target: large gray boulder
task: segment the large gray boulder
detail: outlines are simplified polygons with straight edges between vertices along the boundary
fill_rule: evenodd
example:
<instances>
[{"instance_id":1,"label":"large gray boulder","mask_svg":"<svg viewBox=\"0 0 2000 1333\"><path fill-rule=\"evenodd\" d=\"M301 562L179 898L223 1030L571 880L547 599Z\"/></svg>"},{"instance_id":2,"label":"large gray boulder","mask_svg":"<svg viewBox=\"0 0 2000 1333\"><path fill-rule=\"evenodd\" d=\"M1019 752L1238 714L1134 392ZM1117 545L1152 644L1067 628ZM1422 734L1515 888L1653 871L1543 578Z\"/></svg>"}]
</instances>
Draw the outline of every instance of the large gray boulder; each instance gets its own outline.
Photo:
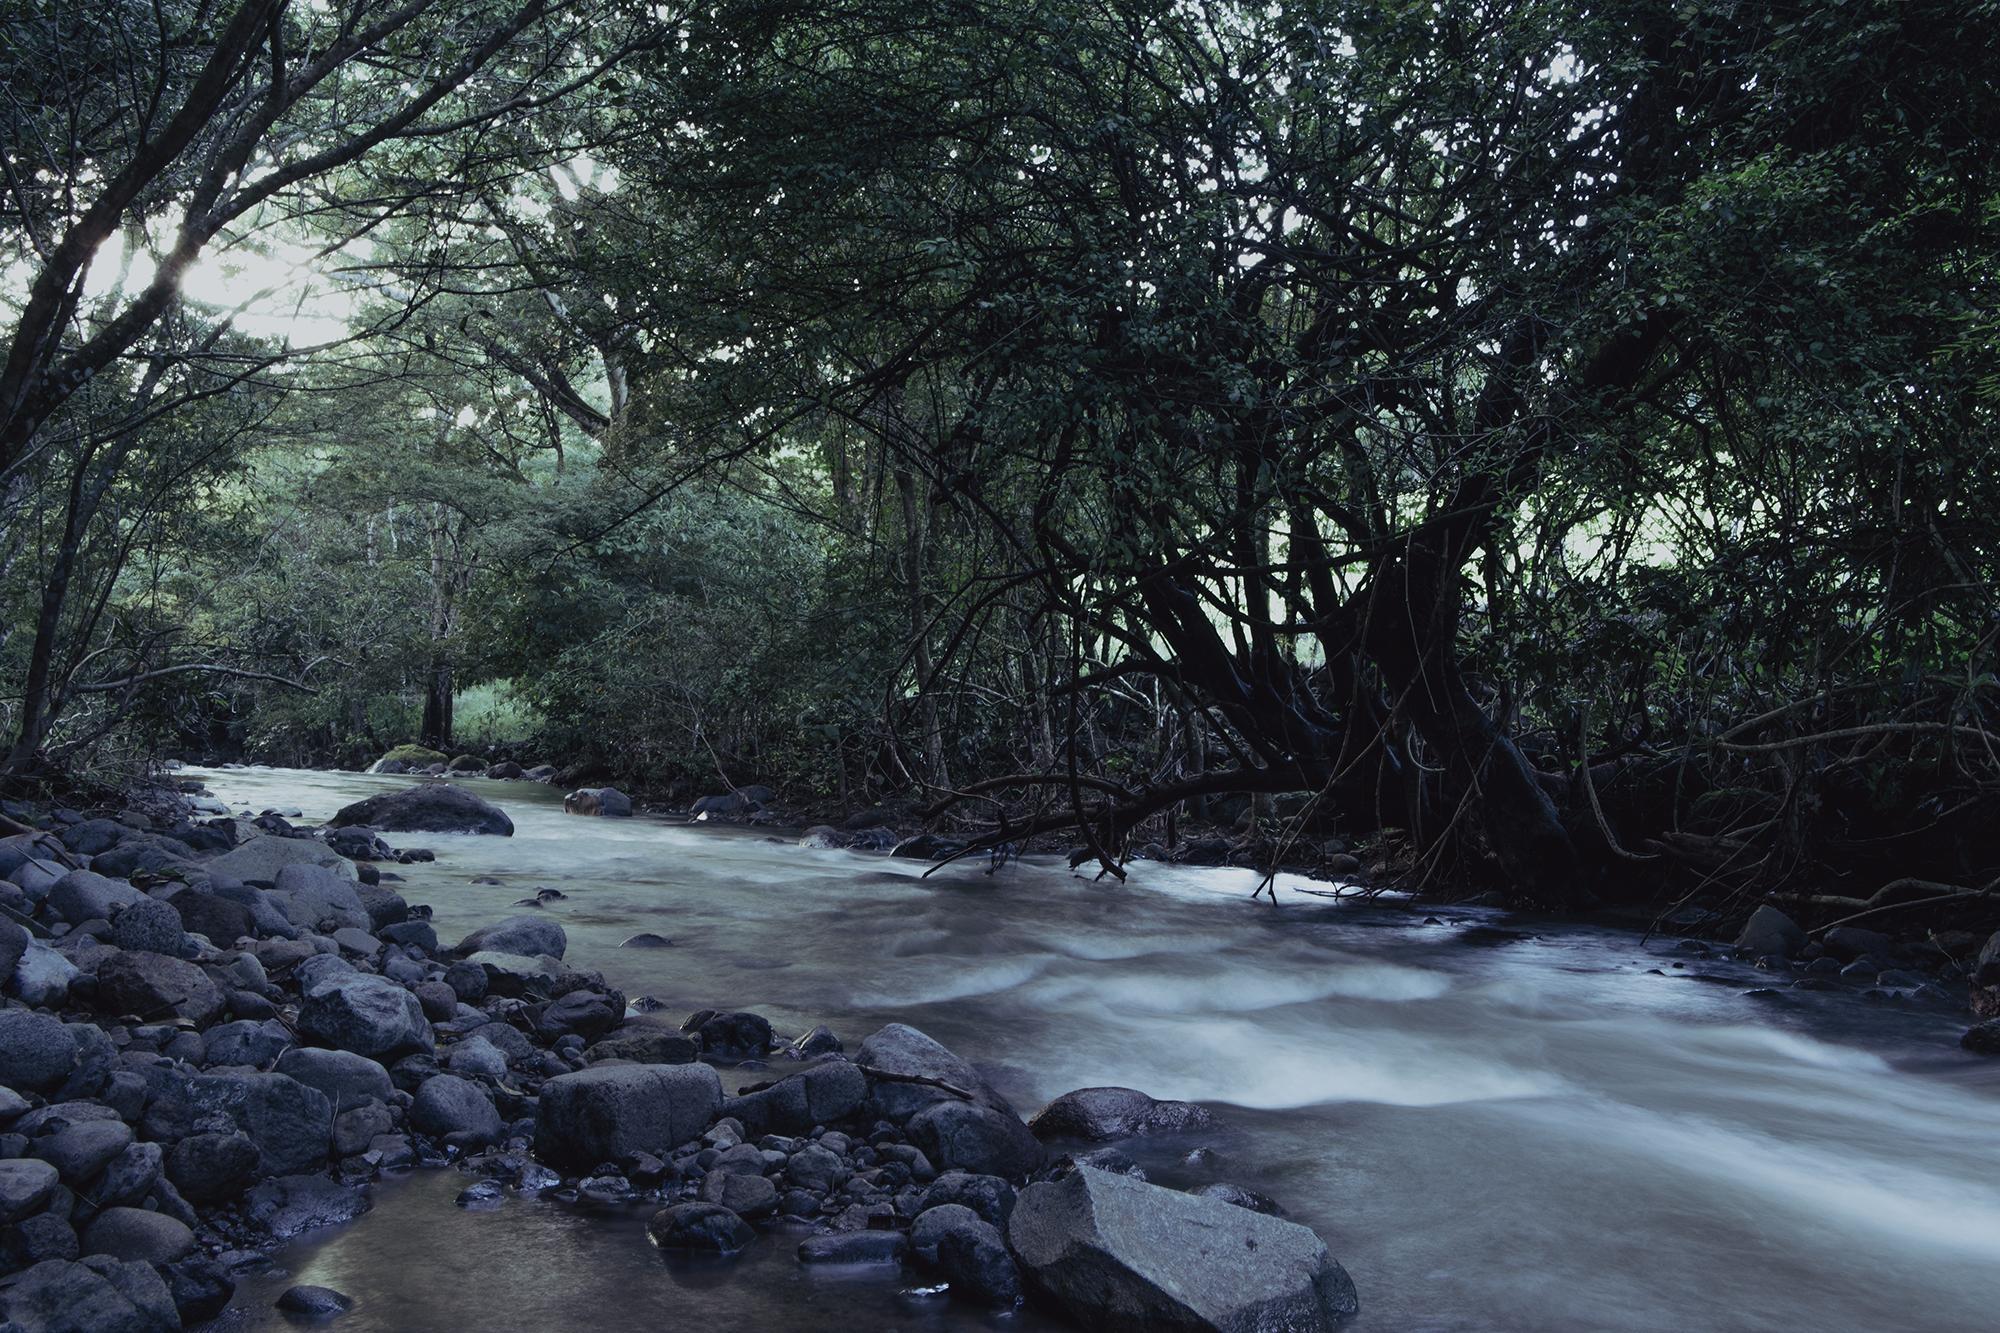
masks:
<instances>
[{"instance_id":1,"label":"large gray boulder","mask_svg":"<svg viewBox=\"0 0 2000 1333\"><path fill-rule=\"evenodd\" d=\"M301 930L331 934L335 930L351 927L365 930L370 927L371 917L358 892L355 882L324 866L298 863L279 868L270 897L293 924Z\"/></svg>"},{"instance_id":2,"label":"large gray boulder","mask_svg":"<svg viewBox=\"0 0 2000 1333\"><path fill-rule=\"evenodd\" d=\"M567 948L566 933L559 923L547 917L523 914L476 929L459 942L455 950L463 956L488 951L530 956L544 956L561 959Z\"/></svg>"},{"instance_id":3,"label":"large gray boulder","mask_svg":"<svg viewBox=\"0 0 2000 1333\"><path fill-rule=\"evenodd\" d=\"M487 834L510 837L515 829L511 820L499 807L470 791L447 783L430 783L381 794L344 807L327 822L329 827L364 825L380 830Z\"/></svg>"},{"instance_id":4,"label":"large gray boulder","mask_svg":"<svg viewBox=\"0 0 2000 1333\"><path fill-rule=\"evenodd\" d=\"M586 816L629 817L634 813L631 799L616 788L581 788L566 796L563 803L565 813Z\"/></svg>"},{"instance_id":5,"label":"large gray boulder","mask_svg":"<svg viewBox=\"0 0 2000 1333\"><path fill-rule=\"evenodd\" d=\"M642 1152L662 1157L703 1133L716 1116L722 1101L720 1081L713 1067L703 1064L681 1065L602 1065L550 1079L542 1086L534 1149L546 1161L567 1169L582 1170Z\"/></svg>"},{"instance_id":6,"label":"large gray boulder","mask_svg":"<svg viewBox=\"0 0 2000 1333\"><path fill-rule=\"evenodd\" d=\"M386 1102L391 1100L393 1088L388 1070L376 1060L350 1051L294 1046L278 1058L276 1071L325 1094L337 1112L353 1108L371 1100Z\"/></svg>"},{"instance_id":7,"label":"large gray boulder","mask_svg":"<svg viewBox=\"0 0 2000 1333\"><path fill-rule=\"evenodd\" d=\"M1766 905L1758 908L1749 918L1735 943L1735 947L1758 956L1775 955L1789 958L1803 949L1808 939L1806 933L1788 916L1776 908Z\"/></svg>"},{"instance_id":8,"label":"large gray boulder","mask_svg":"<svg viewBox=\"0 0 2000 1333\"><path fill-rule=\"evenodd\" d=\"M0 1011L0 1084L18 1090L45 1092L60 1086L78 1064L77 1040L64 1023L51 1016L22 1009L10 1008Z\"/></svg>"},{"instance_id":9,"label":"large gray boulder","mask_svg":"<svg viewBox=\"0 0 2000 1333\"><path fill-rule=\"evenodd\" d=\"M1013 1115L969 1102L947 1101L934 1104L915 1115L908 1123L909 1140L940 1170L955 1169L1018 1180L1038 1170L1046 1157L1040 1141Z\"/></svg>"},{"instance_id":10,"label":"large gray boulder","mask_svg":"<svg viewBox=\"0 0 2000 1333\"><path fill-rule=\"evenodd\" d=\"M52 1259L36 1264L10 1286L0 1290L0 1317L7 1327L35 1333L163 1333L183 1327L166 1282L150 1264L121 1261L107 1256L95 1256L76 1262Z\"/></svg>"},{"instance_id":11,"label":"large gray boulder","mask_svg":"<svg viewBox=\"0 0 2000 1333\"><path fill-rule=\"evenodd\" d=\"M1203 1107L1184 1101L1161 1101L1135 1089L1119 1087L1091 1087L1068 1092L1052 1102L1028 1124L1032 1132L1041 1139L1078 1139L1091 1142L1106 1142L1145 1134L1205 1128L1214 1123L1214 1116Z\"/></svg>"},{"instance_id":12,"label":"large gray boulder","mask_svg":"<svg viewBox=\"0 0 2000 1333\"><path fill-rule=\"evenodd\" d=\"M476 1082L451 1074L440 1074L427 1079L419 1088L410 1111L410 1122L418 1131L440 1138L456 1134L486 1144L498 1141L504 1130L503 1121L490 1096Z\"/></svg>"},{"instance_id":13,"label":"large gray boulder","mask_svg":"<svg viewBox=\"0 0 2000 1333\"><path fill-rule=\"evenodd\" d=\"M317 839L260 835L206 863L211 875L220 874L236 881L274 883L285 866L300 864L322 866L349 880L357 878L353 863Z\"/></svg>"},{"instance_id":14,"label":"large gray boulder","mask_svg":"<svg viewBox=\"0 0 2000 1333\"><path fill-rule=\"evenodd\" d=\"M1084 1327L1118 1333L1327 1333L1359 1309L1353 1282L1314 1233L1305 1227L1214 1200L1199 1198L1083 1166L1059 1181L1032 1185L1022 1191L1009 1221L1007 1238L1031 1288Z\"/></svg>"},{"instance_id":15,"label":"large gray boulder","mask_svg":"<svg viewBox=\"0 0 2000 1333\"><path fill-rule=\"evenodd\" d=\"M163 1213L130 1207L112 1207L103 1211L84 1229L81 1239L85 1255L108 1255L114 1259L163 1265L183 1258L193 1250L195 1243L194 1233L185 1223Z\"/></svg>"},{"instance_id":16,"label":"large gray boulder","mask_svg":"<svg viewBox=\"0 0 2000 1333\"><path fill-rule=\"evenodd\" d=\"M865 1039L854 1056L856 1064L893 1075L934 1079L971 1094L975 1102L1012 1116L1015 1109L964 1061L923 1032L904 1024L892 1022ZM872 1094L881 1116L901 1125L929 1105L956 1099L952 1093L928 1084L879 1078L872 1081Z\"/></svg>"},{"instance_id":17,"label":"large gray boulder","mask_svg":"<svg viewBox=\"0 0 2000 1333\"><path fill-rule=\"evenodd\" d=\"M114 880L90 870L75 870L65 875L50 888L46 900L46 907L63 921L75 925L93 919L110 920L116 909L144 901L144 895L123 880Z\"/></svg>"},{"instance_id":18,"label":"large gray boulder","mask_svg":"<svg viewBox=\"0 0 2000 1333\"><path fill-rule=\"evenodd\" d=\"M334 1048L381 1059L435 1048L432 1031L416 995L386 978L372 974L350 973L329 976L309 989L300 1010L298 1024L301 1033Z\"/></svg>"}]
</instances>

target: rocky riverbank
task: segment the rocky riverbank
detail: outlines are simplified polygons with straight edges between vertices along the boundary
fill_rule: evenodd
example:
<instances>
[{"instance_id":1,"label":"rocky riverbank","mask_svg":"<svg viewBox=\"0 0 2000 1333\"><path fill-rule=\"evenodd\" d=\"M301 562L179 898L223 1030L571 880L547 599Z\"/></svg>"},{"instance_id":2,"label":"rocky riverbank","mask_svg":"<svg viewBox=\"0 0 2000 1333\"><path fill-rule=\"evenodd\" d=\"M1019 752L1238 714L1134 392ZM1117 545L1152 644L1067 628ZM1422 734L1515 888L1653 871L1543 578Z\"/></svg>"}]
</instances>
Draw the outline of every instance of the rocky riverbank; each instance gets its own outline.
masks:
<instances>
[{"instance_id":1,"label":"rocky riverbank","mask_svg":"<svg viewBox=\"0 0 2000 1333\"><path fill-rule=\"evenodd\" d=\"M376 831L512 832L506 814L464 790L431 784L348 806L319 830L294 829L281 813L238 819L201 803L99 812L23 811L41 828L0 840L0 1287L5 1328L117 1332L195 1327L225 1307L237 1279L289 1238L366 1212L371 1182L387 1174L455 1163L477 1178L458 1199L474 1209L516 1193L656 1208L648 1234L660 1249L736 1254L760 1227L799 1229L798 1262L907 1266L983 1308L1033 1301L1088 1328L1327 1328L1357 1307L1353 1284L1312 1231L1276 1217L1277 1205L1218 1179L1191 1193L1158 1188L1111 1145L1141 1134L1183 1135L1198 1161L1208 1111L1126 1089L1079 1089L1027 1121L967 1063L913 1027L890 1023L848 1051L829 1028L780 1035L758 1014L721 1009L672 1016L567 963L563 927L532 908L443 945L427 918L394 891L394 862L424 855L387 848ZM297 1314L338 1315L340 1293L297 1287L279 1305Z\"/></svg>"}]
</instances>

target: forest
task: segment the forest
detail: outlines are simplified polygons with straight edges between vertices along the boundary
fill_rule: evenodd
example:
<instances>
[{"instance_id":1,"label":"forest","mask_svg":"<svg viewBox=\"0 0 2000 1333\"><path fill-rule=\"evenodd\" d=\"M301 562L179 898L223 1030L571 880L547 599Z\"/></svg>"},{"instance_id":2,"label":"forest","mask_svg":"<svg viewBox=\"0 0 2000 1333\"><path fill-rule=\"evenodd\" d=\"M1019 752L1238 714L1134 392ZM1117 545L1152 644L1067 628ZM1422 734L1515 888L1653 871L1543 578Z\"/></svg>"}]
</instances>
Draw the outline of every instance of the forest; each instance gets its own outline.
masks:
<instances>
[{"instance_id":1,"label":"forest","mask_svg":"<svg viewBox=\"0 0 2000 1333\"><path fill-rule=\"evenodd\" d=\"M1328 833L1372 850L1407 883L1484 886L1560 908L1608 896L1785 893L1872 902L1986 892L2000 862L1995 697L1996 113L1992 6L1956 4L1024 3L242 3L9 6L0 432L0 637L9 784L113 776L169 756L363 767L396 745L527 754L670 796L751 782L851 810L894 798L992 843L1062 833L1105 870L1212 817L1260 857L1312 862Z\"/></svg>"}]
</instances>

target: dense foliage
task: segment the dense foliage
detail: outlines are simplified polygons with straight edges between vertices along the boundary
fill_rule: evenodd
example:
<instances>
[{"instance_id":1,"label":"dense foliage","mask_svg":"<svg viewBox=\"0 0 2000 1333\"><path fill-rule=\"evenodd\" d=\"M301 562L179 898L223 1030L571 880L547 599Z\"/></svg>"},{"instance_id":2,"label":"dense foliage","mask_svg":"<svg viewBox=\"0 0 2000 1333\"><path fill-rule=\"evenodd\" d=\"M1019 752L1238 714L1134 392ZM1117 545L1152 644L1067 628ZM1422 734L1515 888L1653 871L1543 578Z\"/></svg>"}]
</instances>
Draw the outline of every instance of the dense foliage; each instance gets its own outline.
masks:
<instances>
[{"instance_id":1,"label":"dense foliage","mask_svg":"<svg viewBox=\"0 0 2000 1333\"><path fill-rule=\"evenodd\" d=\"M7 123L4 602L14 770L163 747L355 764L399 742L508 744L658 787L757 779L854 807L901 792L1002 839L1073 827L1107 868L1185 815L1242 809L1256 856L1284 856L1306 830L1385 840L1416 876L1573 904L1603 892L1780 886L1859 899L1909 877L1977 891L2000 873L2000 751L1994 750L1996 254L2000 254L2000 5L1873 0L1837 5L1139 0L535 5L515 12L457 0L394 9L354 0L311 8L250 1L226 25L192 4L121 46L60 7L9 12L10 79L44 50L87 52L115 77L54 82ZM335 274L344 335L311 349L236 327L211 297L62 268L117 235L165 276L182 250L284 242ZM180 150L151 123L173 106L199 121ZM217 181L208 163L237 144L262 166ZM298 92L316 57L342 92ZM410 87L440 90L413 118L397 110Z\"/></svg>"}]
</instances>

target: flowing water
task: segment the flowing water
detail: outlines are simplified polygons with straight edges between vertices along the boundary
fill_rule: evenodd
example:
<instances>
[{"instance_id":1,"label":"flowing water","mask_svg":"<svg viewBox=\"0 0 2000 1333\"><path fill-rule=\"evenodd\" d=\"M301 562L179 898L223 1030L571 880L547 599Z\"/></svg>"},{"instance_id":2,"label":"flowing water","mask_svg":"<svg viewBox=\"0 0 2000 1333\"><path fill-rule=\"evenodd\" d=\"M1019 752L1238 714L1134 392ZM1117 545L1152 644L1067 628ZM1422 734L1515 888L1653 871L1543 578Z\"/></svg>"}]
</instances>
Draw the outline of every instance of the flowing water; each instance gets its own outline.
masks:
<instances>
[{"instance_id":1,"label":"flowing water","mask_svg":"<svg viewBox=\"0 0 2000 1333\"><path fill-rule=\"evenodd\" d=\"M563 816L558 792L532 784L469 781L516 820L514 838L390 834L391 843L435 848L437 862L398 868L405 898L432 906L441 940L519 911L513 901L545 885L569 895L548 910L568 931L570 961L675 1008L752 1008L789 1033L824 1020L852 1047L883 1021L910 1021L979 1066L1026 1113L1074 1086L1116 1084L1208 1103L1224 1123L1215 1133L1126 1149L1168 1185L1225 1178L1271 1196L1321 1235L1358 1284L1361 1330L1990 1330L2000 1326L2000 1064L1960 1054L1950 1011L1813 990L1753 995L1764 975L1623 932L1503 921L1481 912L1328 901L1281 880L1279 906L1249 902L1249 873L1139 864L1125 886L1094 883L1053 862L953 868L923 880L921 865L855 853L806 850L762 831ZM558 1203L516 1199L485 1213L451 1206L466 1178L446 1170L378 1186L374 1211L354 1226L309 1238L280 1255L285 1271L245 1282L234 1327L282 1327L269 1302L292 1281L333 1285L360 1300L344 1330L624 1330L1044 1329L1037 1315L985 1316L905 1291L879 1272L815 1272L792 1261L793 1237L771 1235L734 1263L665 1261L643 1241L644 1211L592 1215ZM309 821L406 779L247 768L206 775L231 808L299 807ZM1193 1141L1213 1145L1223 1163L1202 1175L1177 1165ZM619 949L640 930L672 938L668 949Z\"/></svg>"}]
</instances>

